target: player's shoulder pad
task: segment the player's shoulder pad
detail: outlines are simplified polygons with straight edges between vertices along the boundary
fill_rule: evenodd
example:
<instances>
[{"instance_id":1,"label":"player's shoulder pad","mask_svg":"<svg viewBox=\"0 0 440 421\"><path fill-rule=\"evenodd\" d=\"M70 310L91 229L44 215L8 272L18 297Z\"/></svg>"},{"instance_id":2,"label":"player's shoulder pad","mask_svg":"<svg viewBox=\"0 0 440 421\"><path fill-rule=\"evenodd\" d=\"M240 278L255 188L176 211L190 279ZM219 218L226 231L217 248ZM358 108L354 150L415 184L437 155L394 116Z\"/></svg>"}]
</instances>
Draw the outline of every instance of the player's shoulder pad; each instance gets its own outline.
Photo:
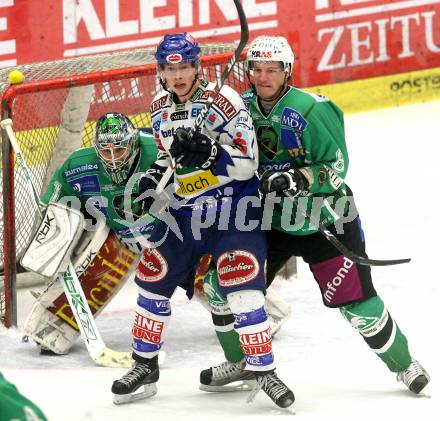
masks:
<instances>
[{"instance_id":1,"label":"player's shoulder pad","mask_svg":"<svg viewBox=\"0 0 440 421\"><path fill-rule=\"evenodd\" d=\"M99 170L99 159L95 150L94 147L88 147L75 150L64 162L61 166L61 170L62 170L65 177L69 177L78 174L86 172L95 172Z\"/></svg>"},{"instance_id":2,"label":"player's shoulder pad","mask_svg":"<svg viewBox=\"0 0 440 421\"><path fill-rule=\"evenodd\" d=\"M66 162L68 162L71 164L75 164L79 162L77 161L81 161L81 163L88 162L92 163L98 161L98 159L96 151L94 147L84 147L78 149L71 153L71 155L67 158Z\"/></svg>"},{"instance_id":3,"label":"player's shoulder pad","mask_svg":"<svg viewBox=\"0 0 440 421\"><path fill-rule=\"evenodd\" d=\"M150 147L152 146L157 147L157 144L154 137L152 133L152 129L150 128L141 128L143 129L139 129L139 142L141 147L146 146Z\"/></svg>"},{"instance_id":4,"label":"player's shoulder pad","mask_svg":"<svg viewBox=\"0 0 440 421\"><path fill-rule=\"evenodd\" d=\"M140 128L138 129L140 138L141 137L144 137L153 136L153 131L151 127L147 127L143 128Z\"/></svg>"},{"instance_id":5,"label":"player's shoulder pad","mask_svg":"<svg viewBox=\"0 0 440 421\"><path fill-rule=\"evenodd\" d=\"M245 91L241 94L241 97L245 104L249 104L255 97L255 96L254 92L250 89L249 89Z\"/></svg>"},{"instance_id":6,"label":"player's shoulder pad","mask_svg":"<svg viewBox=\"0 0 440 421\"><path fill-rule=\"evenodd\" d=\"M294 89L292 90L296 92L296 95L300 95L302 100L307 102L316 103L326 103L331 101L326 97L327 96L322 95L296 88L292 88Z\"/></svg>"},{"instance_id":7,"label":"player's shoulder pad","mask_svg":"<svg viewBox=\"0 0 440 421\"><path fill-rule=\"evenodd\" d=\"M152 102L150 106L150 112L151 114L155 113L165 106L167 102L169 94L165 92L161 91L154 97Z\"/></svg>"}]
</instances>

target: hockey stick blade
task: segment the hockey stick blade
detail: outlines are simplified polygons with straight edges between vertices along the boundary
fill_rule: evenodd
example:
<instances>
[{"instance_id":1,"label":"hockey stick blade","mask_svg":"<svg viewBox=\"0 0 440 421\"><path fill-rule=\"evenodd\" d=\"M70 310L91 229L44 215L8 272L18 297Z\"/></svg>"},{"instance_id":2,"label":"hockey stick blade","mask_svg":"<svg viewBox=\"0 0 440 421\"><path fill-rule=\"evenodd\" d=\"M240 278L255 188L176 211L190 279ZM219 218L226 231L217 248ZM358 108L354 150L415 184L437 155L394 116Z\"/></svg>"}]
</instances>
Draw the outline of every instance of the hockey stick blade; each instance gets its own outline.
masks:
<instances>
[{"instance_id":1,"label":"hockey stick blade","mask_svg":"<svg viewBox=\"0 0 440 421\"><path fill-rule=\"evenodd\" d=\"M217 81L215 88L205 102L204 106L196 118L194 123L189 132L189 137L192 137L197 130L201 127L210 108L225 82L234 66L244 49L249 38L249 32L247 19L242 6L239 0L233 0L237 10L241 29L240 41L234 53L223 72L219 82ZM156 193L161 194L174 172L174 167L170 165L159 182L156 188Z\"/></svg>"},{"instance_id":2,"label":"hockey stick blade","mask_svg":"<svg viewBox=\"0 0 440 421\"><path fill-rule=\"evenodd\" d=\"M382 260L372 259L361 256L350 250L337 239L335 235L331 232L318 220L314 216L309 214L306 209L301 206L298 202L298 198L292 195L288 192L284 192L285 196L289 198L304 217L309 218L311 222L333 246L337 249L346 257L355 263L366 266L388 266L402 264L410 262L411 258L388 260Z\"/></svg>"},{"instance_id":3,"label":"hockey stick blade","mask_svg":"<svg viewBox=\"0 0 440 421\"><path fill-rule=\"evenodd\" d=\"M133 365L132 352L130 351L115 351L105 346L101 353L93 358L96 364L102 366L106 367L123 368L129 368Z\"/></svg>"}]
</instances>

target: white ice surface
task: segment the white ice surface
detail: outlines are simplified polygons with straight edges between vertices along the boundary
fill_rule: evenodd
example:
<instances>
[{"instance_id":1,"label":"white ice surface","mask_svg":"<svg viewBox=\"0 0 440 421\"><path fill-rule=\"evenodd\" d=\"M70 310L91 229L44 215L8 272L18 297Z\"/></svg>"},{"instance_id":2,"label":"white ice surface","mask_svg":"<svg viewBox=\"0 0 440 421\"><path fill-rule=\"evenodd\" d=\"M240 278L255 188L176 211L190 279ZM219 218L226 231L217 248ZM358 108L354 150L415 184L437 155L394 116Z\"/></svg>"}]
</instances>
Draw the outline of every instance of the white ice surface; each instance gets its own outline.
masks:
<instances>
[{"instance_id":1,"label":"white ice surface","mask_svg":"<svg viewBox=\"0 0 440 421\"><path fill-rule=\"evenodd\" d=\"M354 191L366 235L368 253L373 258L412 257L411 264L392 267L373 268L373 278L377 290L408 339L412 353L430 372L432 379L425 396L416 396L410 393L369 349L364 342L335 309L327 309L322 305L319 291L306 265L300 262L298 279L276 282L273 288L293 306L293 315L274 339L278 375L296 392L295 415L277 409L263 393L258 394L254 404L246 404L247 393L211 394L198 390L199 371L223 360L208 314L197 302L189 302L180 291L173 299L173 315L165 344L166 358L158 385L158 394L149 400L118 407L112 405L111 382L124 373L124 369L109 369L95 366L90 359L83 344L79 340L67 357L40 357L34 343L22 343L19 330L0 331L0 370L26 395L38 403L51 421L104 420L228 420L285 419L292 416L306 420L393 420L432 421L440 418L439 380L440 375L439 322L439 258L438 179L440 148L440 101L346 116L347 141L351 160L347 181ZM119 350L128 350L130 346L130 330L137 291L131 283L125 287L97 321L103 337L109 347ZM19 291L20 326L32 300L28 291Z\"/></svg>"}]
</instances>

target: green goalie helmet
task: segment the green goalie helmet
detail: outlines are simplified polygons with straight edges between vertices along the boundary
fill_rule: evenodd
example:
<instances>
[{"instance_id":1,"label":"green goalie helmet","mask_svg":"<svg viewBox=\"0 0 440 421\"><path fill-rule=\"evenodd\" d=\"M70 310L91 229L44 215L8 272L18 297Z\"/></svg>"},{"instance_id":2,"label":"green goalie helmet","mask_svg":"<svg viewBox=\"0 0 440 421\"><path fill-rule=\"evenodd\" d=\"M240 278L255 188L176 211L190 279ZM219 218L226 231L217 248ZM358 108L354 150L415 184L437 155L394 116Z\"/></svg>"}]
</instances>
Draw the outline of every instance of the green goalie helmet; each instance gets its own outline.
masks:
<instances>
[{"instance_id":1,"label":"green goalie helmet","mask_svg":"<svg viewBox=\"0 0 440 421\"><path fill-rule=\"evenodd\" d=\"M96 126L94 144L97 154L110 178L116 184L121 184L128 180L130 172L139 152L138 130L133 125L129 118L122 114L114 112L104 114L98 119Z\"/></svg>"}]
</instances>

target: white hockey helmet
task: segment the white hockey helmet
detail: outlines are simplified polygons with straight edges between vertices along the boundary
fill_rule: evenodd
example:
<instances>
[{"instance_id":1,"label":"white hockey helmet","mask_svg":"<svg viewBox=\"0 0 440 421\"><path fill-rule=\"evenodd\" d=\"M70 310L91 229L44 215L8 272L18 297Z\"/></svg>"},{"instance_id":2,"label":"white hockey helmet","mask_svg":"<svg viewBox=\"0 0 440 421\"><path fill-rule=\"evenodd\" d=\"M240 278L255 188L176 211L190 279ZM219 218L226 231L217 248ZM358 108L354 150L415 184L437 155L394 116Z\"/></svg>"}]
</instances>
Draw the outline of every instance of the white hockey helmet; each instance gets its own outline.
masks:
<instances>
[{"instance_id":1,"label":"white hockey helmet","mask_svg":"<svg viewBox=\"0 0 440 421\"><path fill-rule=\"evenodd\" d=\"M295 59L294 54L286 38L281 36L264 36L266 35L257 37L253 40L247 52L246 61L247 70L252 71L254 62L282 62L288 78L290 78L293 70L293 66Z\"/></svg>"}]
</instances>

